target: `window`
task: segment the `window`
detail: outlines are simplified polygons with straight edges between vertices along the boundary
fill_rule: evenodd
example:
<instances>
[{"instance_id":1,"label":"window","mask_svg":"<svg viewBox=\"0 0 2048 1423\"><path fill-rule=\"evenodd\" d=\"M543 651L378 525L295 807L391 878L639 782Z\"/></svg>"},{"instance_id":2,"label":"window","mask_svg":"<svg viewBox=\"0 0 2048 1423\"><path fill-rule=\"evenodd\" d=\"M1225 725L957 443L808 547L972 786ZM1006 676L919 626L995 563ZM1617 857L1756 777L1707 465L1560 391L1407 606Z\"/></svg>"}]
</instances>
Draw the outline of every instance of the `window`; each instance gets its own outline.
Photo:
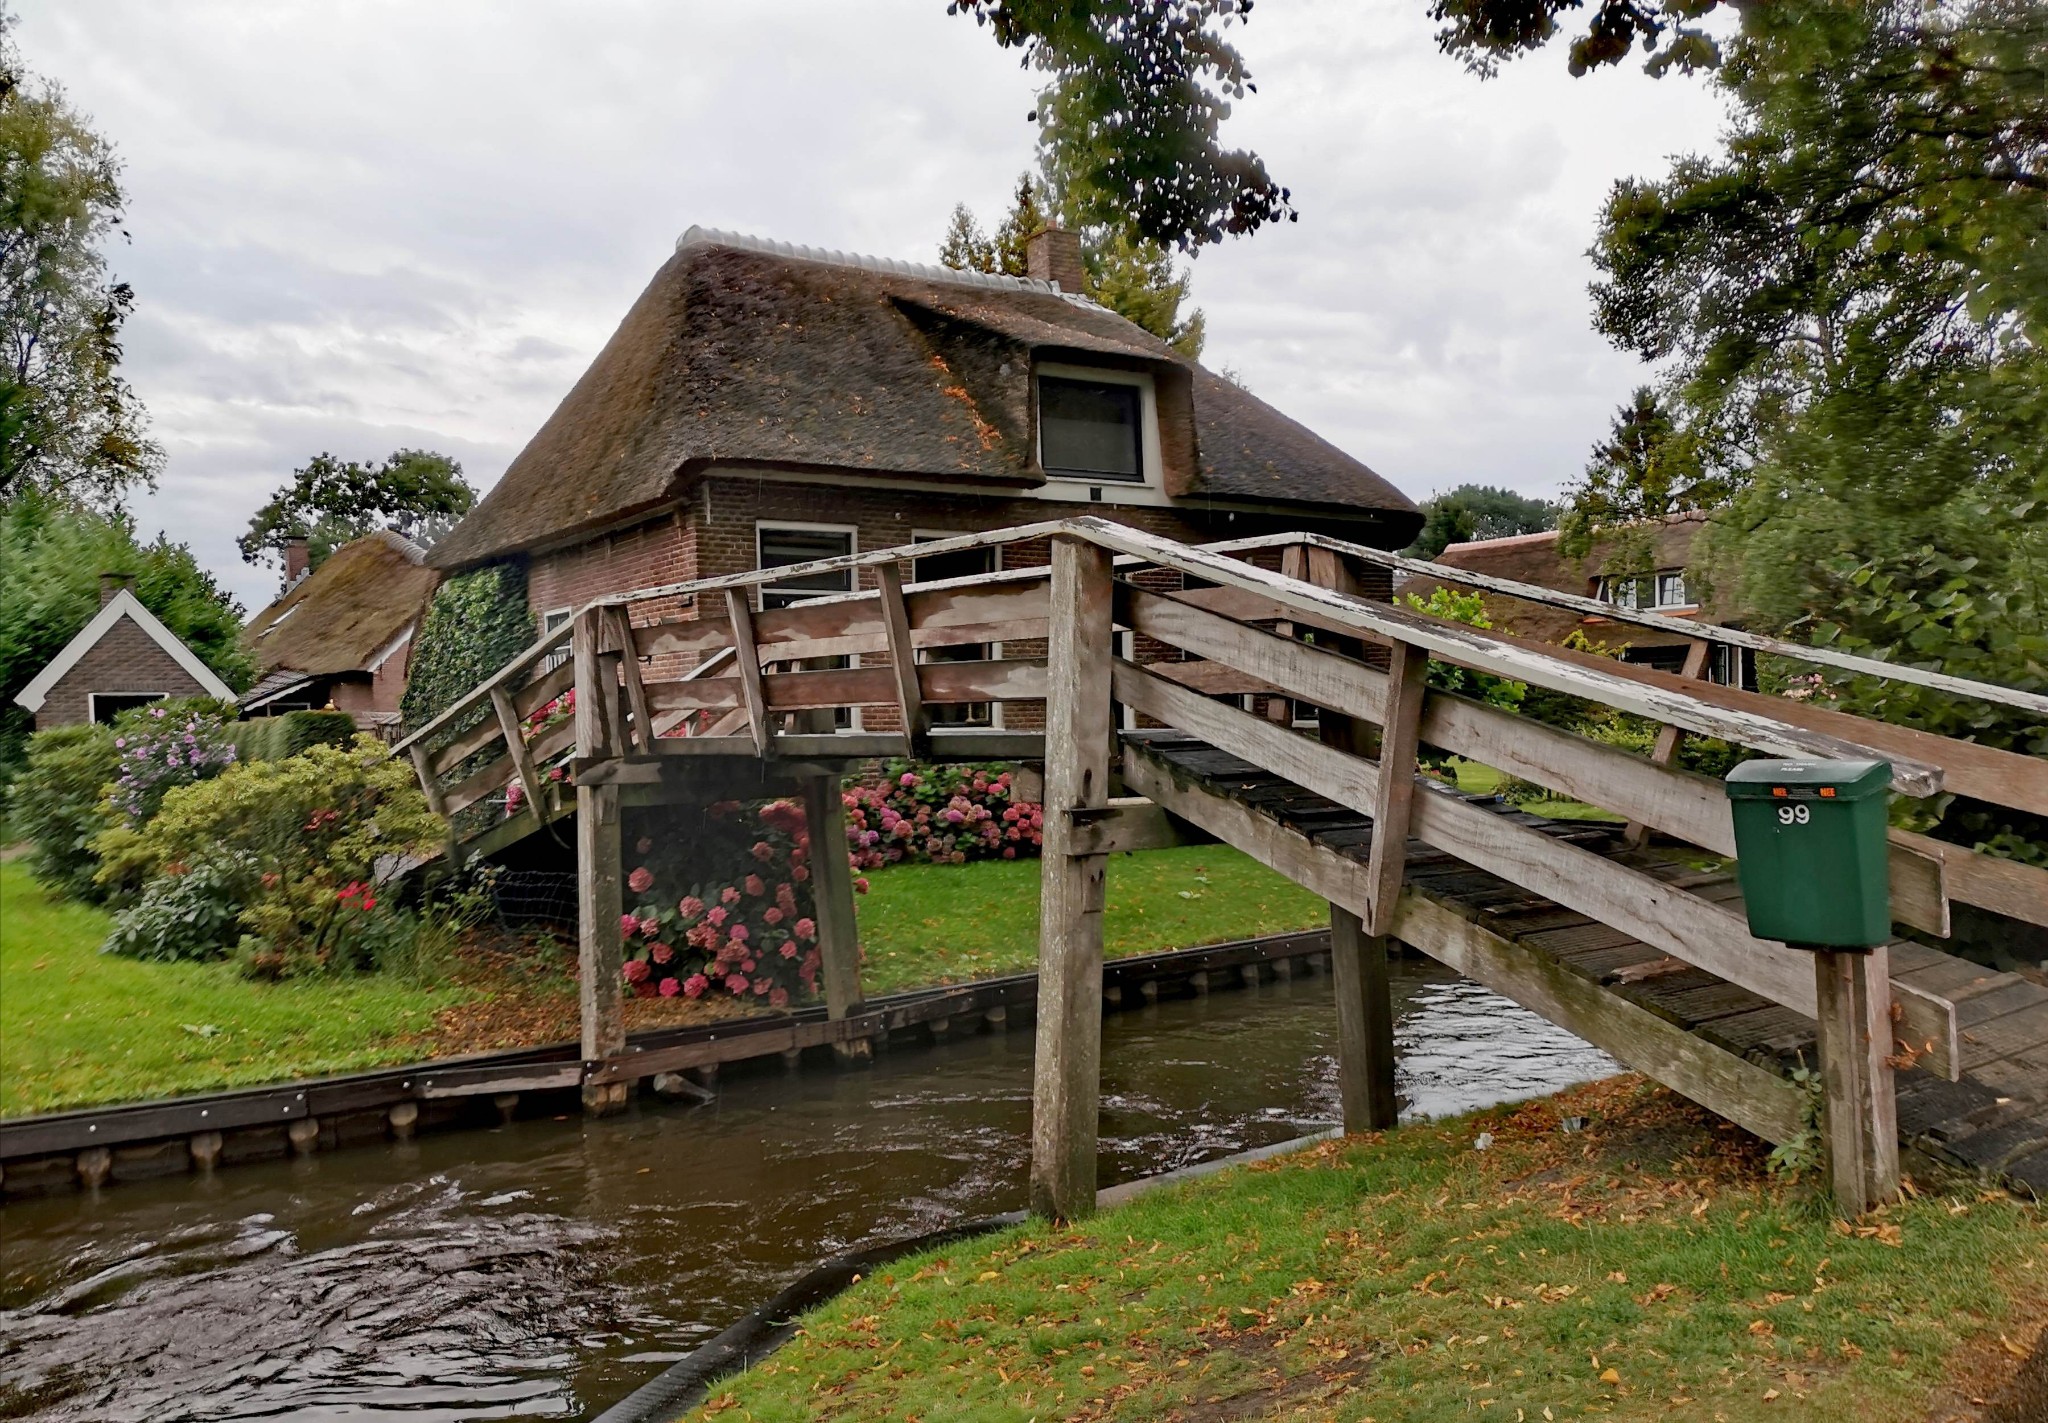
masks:
<instances>
[{"instance_id":1,"label":"window","mask_svg":"<svg viewBox=\"0 0 2048 1423\"><path fill-rule=\"evenodd\" d=\"M564 607L543 612L543 635L554 632L569 622L573 612L573 608ZM566 648L548 656L541 664L539 671L544 674L557 668L571 659L572 651Z\"/></svg>"},{"instance_id":2,"label":"window","mask_svg":"<svg viewBox=\"0 0 2048 1423\"><path fill-rule=\"evenodd\" d=\"M109 725L119 713L164 700L168 694L163 692L141 693L89 693L89 707L92 720L98 724Z\"/></svg>"},{"instance_id":3,"label":"window","mask_svg":"<svg viewBox=\"0 0 2048 1423\"><path fill-rule=\"evenodd\" d=\"M1137 483L1144 482L1143 387L1126 382L1041 375L1038 382L1041 462L1048 474L1065 477Z\"/></svg>"},{"instance_id":4,"label":"window","mask_svg":"<svg viewBox=\"0 0 2048 1423\"><path fill-rule=\"evenodd\" d=\"M1644 610L1690 606L1684 570L1661 570L1653 574L1602 576L1595 587L1598 600L1620 608Z\"/></svg>"},{"instance_id":5,"label":"window","mask_svg":"<svg viewBox=\"0 0 2048 1423\"><path fill-rule=\"evenodd\" d=\"M993 573L996 566L996 548L989 546L913 559L911 581L919 583ZM933 726L991 727L994 723L994 703L952 703L931 705L928 718ZM988 643L928 647L918 654L922 661L934 663L984 661L995 656L995 648ZM913 543L927 543L953 535L933 534L913 534Z\"/></svg>"},{"instance_id":6,"label":"window","mask_svg":"<svg viewBox=\"0 0 2048 1423\"><path fill-rule=\"evenodd\" d=\"M856 531L849 526L807 525L757 525L757 567L764 570L850 555L856 552ZM835 571L803 575L760 586L760 605L763 611L786 607L820 596L855 591L855 569L847 567ZM853 666L850 656L805 659L789 664L769 664L781 670L837 670ZM833 714L834 730L854 730L855 719L850 708L837 708Z\"/></svg>"},{"instance_id":7,"label":"window","mask_svg":"<svg viewBox=\"0 0 2048 1423\"><path fill-rule=\"evenodd\" d=\"M757 525L757 567L763 570L850 555L856 551L854 529L842 526L808 525L773 526ZM760 605L764 610L788 606L816 596L855 591L855 572L849 567L830 572L809 574L761 586Z\"/></svg>"}]
</instances>

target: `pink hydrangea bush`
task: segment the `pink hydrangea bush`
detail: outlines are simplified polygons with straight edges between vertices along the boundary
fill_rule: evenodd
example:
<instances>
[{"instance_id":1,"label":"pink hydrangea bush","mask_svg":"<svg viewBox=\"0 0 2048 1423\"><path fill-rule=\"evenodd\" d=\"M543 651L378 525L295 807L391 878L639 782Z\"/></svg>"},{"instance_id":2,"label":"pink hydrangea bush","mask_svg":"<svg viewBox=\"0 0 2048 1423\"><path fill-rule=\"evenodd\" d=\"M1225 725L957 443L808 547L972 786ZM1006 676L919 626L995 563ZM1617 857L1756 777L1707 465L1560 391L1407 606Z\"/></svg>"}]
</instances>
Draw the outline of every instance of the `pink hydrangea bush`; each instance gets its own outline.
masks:
<instances>
[{"instance_id":1,"label":"pink hydrangea bush","mask_svg":"<svg viewBox=\"0 0 2048 1423\"><path fill-rule=\"evenodd\" d=\"M709 806L704 821L687 840L628 834L627 910L619 921L624 953L623 976L628 989L638 997L731 997L778 1010L816 993L821 957L811 881L811 842L802 806L785 799L752 806L730 801ZM853 887L864 894L868 881L859 877Z\"/></svg>"},{"instance_id":2,"label":"pink hydrangea bush","mask_svg":"<svg viewBox=\"0 0 2048 1423\"><path fill-rule=\"evenodd\" d=\"M859 787L844 794L849 852L857 869L871 869L902 862L956 864L977 860L1028 857L1039 854L1043 836L1042 806L1014 797L1011 772L987 766L927 766L890 762L879 785Z\"/></svg>"}]
</instances>

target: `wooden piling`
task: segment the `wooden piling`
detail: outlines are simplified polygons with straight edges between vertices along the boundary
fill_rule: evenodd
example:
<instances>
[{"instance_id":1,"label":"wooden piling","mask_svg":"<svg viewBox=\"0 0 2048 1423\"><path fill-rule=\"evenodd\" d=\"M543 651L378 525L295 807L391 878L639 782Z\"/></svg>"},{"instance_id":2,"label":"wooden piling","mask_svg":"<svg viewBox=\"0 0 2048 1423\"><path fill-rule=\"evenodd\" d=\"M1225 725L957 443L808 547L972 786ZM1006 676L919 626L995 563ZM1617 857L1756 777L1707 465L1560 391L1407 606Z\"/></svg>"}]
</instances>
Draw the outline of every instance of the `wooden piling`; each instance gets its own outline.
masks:
<instances>
[{"instance_id":1,"label":"wooden piling","mask_svg":"<svg viewBox=\"0 0 2048 1423\"><path fill-rule=\"evenodd\" d=\"M1045 803L1030 1200L1034 1214L1063 1221L1090 1215L1095 1204L1102 996L1102 920L1106 856L1072 854L1076 834L1071 812L1107 804L1110 773L1112 626L1111 555L1099 545L1062 538L1053 540L1047 680Z\"/></svg>"},{"instance_id":2,"label":"wooden piling","mask_svg":"<svg viewBox=\"0 0 2048 1423\"><path fill-rule=\"evenodd\" d=\"M1338 905L1330 905L1332 978L1338 1018L1338 1075L1343 1124L1346 1132L1379 1131L1394 1127L1398 1117L1391 995L1386 938L1368 935L1359 916Z\"/></svg>"},{"instance_id":3,"label":"wooden piling","mask_svg":"<svg viewBox=\"0 0 2048 1423\"><path fill-rule=\"evenodd\" d=\"M860 949L851 872L847 857L843 800L838 775L807 776L803 783L803 800L809 839L809 860L821 957L820 978L830 1020L837 1021L859 1011L864 1002L859 969ZM864 1038L834 1044L835 1052L846 1061L872 1057L872 1045Z\"/></svg>"},{"instance_id":4,"label":"wooden piling","mask_svg":"<svg viewBox=\"0 0 2048 1423\"><path fill-rule=\"evenodd\" d=\"M1887 948L1880 946L1865 952L1816 951L1817 1044L1824 1094L1823 1121L1832 1186L1839 1211L1852 1218L1898 1197L1900 1180L1896 1101L1889 1058L1893 1032Z\"/></svg>"},{"instance_id":5,"label":"wooden piling","mask_svg":"<svg viewBox=\"0 0 2048 1423\"><path fill-rule=\"evenodd\" d=\"M588 1062L614 1056L624 1050L622 967L622 828L617 785L577 785L579 894L579 986L582 1056ZM621 748L614 740L610 706L617 698L606 695L602 677L607 670L601 654L603 623L594 609L577 617L572 640L577 692L575 718L578 761L618 755ZM582 1091L586 1111L601 1114L624 1106L623 1084L587 1083Z\"/></svg>"}]
</instances>

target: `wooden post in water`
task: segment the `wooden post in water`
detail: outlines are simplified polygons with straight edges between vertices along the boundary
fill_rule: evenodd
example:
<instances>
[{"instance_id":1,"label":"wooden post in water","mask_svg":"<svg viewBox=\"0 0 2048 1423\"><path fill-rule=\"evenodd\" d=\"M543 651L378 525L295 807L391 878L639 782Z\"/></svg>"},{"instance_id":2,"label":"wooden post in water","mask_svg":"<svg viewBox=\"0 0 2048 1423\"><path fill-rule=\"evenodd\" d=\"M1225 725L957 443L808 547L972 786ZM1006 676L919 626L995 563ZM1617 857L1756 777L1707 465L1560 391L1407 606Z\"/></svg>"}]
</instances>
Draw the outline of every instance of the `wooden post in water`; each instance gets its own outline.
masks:
<instances>
[{"instance_id":1,"label":"wooden post in water","mask_svg":"<svg viewBox=\"0 0 2048 1423\"><path fill-rule=\"evenodd\" d=\"M851 873L847 856L840 777L834 774L805 777L802 796L809 839L809 856L821 960L820 975L829 1020L837 1021L859 1011L863 1005L859 965L860 950ZM844 1059L864 1059L873 1055L871 1042L864 1040L834 1043L835 1051Z\"/></svg>"},{"instance_id":2,"label":"wooden post in water","mask_svg":"<svg viewBox=\"0 0 2048 1423\"><path fill-rule=\"evenodd\" d=\"M1375 933L1353 912L1333 902L1328 905L1331 934L1331 972L1338 1019L1338 1074L1343 1126L1346 1132L1387 1130L1398 1120L1388 938ZM1319 740L1354 755L1370 755L1385 739L1368 723L1338 711L1323 708L1319 715ZM1287 552L1305 555L1284 564L1310 583L1348 593L1358 592L1357 579L1339 556L1329 550L1314 548ZM1356 656L1359 644L1345 639L1332 649ZM1382 849L1376 821L1374 840L1375 855ZM1390 706L1396 698L1390 684Z\"/></svg>"},{"instance_id":3,"label":"wooden post in water","mask_svg":"<svg viewBox=\"0 0 2048 1423\"><path fill-rule=\"evenodd\" d=\"M1825 1097L1823 1119L1831 1182L1839 1210L1850 1219L1899 1196L1900 1180L1896 1099L1889 1056L1893 1034L1888 950L1882 945L1866 951L1815 950L1819 1063Z\"/></svg>"},{"instance_id":4,"label":"wooden post in water","mask_svg":"<svg viewBox=\"0 0 2048 1423\"><path fill-rule=\"evenodd\" d=\"M579 974L582 1055L587 1063L617 1055L624 1050L622 967L622 829L617 785L577 785L578 816ZM617 703L616 689L605 689L602 678L614 670L601 654L603 621L600 611L589 610L577 617L572 640L576 682L577 761L620 755L611 710ZM620 1109L626 1101L626 1083L586 1084L583 1093L585 1110L600 1114Z\"/></svg>"},{"instance_id":5,"label":"wooden post in water","mask_svg":"<svg viewBox=\"0 0 2048 1423\"><path fill-rule=\"evenodd\" d=\"M1111 726L1112 598L1111 554L1095 544L1056 537L1052 547L1041 918L1030 1197L1034 1214L1067 1221L1091 1214L1095 1206L1102 984L1102 920L1106 855L1071 853L1076 834L1071 812L1107 804Z\"/></svg>"}]
</instances>

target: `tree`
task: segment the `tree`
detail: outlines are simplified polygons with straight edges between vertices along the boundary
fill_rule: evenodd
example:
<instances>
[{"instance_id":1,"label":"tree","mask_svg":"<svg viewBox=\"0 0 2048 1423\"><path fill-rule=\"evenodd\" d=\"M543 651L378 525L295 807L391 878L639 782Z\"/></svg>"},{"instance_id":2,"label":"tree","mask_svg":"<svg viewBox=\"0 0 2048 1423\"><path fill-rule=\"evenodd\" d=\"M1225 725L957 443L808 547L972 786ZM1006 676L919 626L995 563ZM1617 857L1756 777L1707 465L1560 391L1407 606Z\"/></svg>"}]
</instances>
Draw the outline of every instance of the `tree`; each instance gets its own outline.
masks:
<instances>
[{"instance_id":1,"label":"tree","mask_svg":"<svg viewBox=\"0 0 2048 1423\"><path fill-rule=\"evenodd\" d=\"M1649 71L1659 75L1674 67L1686 72L1714 66L1721 52L1711 37L1696 23L1717 8L1724 0L1595 0L1585 30L1569 44L1569 67L1576 76L1603 65L1618 64L1640 41ZM1502 61L1542 48L1560 33L1559 13L1587 9L1582 0L1432 0L1428 14L1440 24L1437 38L1440 49L1463 59L1472 70L1490 77Z\"/></svg>"},{"instance_id":2,"label":"tree","mask_svg":"<svg viewBox=\"0 0 2048 1423\"><path fill-rule=\"evenodd\" d=\"M1558 513L1556 505L1503 488L1467 483L1426 500L1421 505L1426 521L1406 553L1412 557L1433 559L1451 544L1541 532L1555 527Z\"/></svg>"},{"instance_id":3,"label":"tree","mask_svg":"<svg viewBox=\"0 0 2048 1423\"><path fill-rule=\"evenodd\" d=\"M1568 492L1560 523L1559 551L1568 558L1585 558L1597 537L1619 533L1622 541L1611 551L1606 571L1647 572L1651 546L1646 526L1676 513L1714 508L1725 504L1734 488L1729 478L1707 472L1691 433L1682 429L1664 400L1648 386L1639 387L1613 418L1608 438L1596 446L1579 484Z\"/></svg>"},{"instance_id":4,"label":"tree","mask_svg":"<svg viewBox=\"0 0 2048 1423\"><path fill-rule=\"evenodd\" d=\"M956 205L940 249L940 261L949 267L1015 276L1026 275L1028 239L1058 221L1077 228L1082 239L1086 294L1169 344L1189 359L1198 359L1205 339L1205 318L1199 309L1182 318L1180 308L1190 293L1191 275L1176 272L1171 256L1160 246L1121 229L1080 228L1072 216L1077 205L1062 200L1045 180L1028 172L1020 175L1010 211L992 236L987 236L965 203Z\"/></svg>"},{"instance_id":5,"label":"tree","mask_svg":"<svg viewBox=\"0 0 2048 1423\"><path fill-rule=\"evenodd\" d=\"M1219 129L1233 102L1256 90L1241 56L1223 37L1223 30L1249 18L1250 0L951 0L948 13L966 14L991 30L999 46L1023 50L1023 63L1049 76L1031 117L1039 126L1043 167L1055 188L1074 196L1076 226L1121 230L1160 249L1188 250L1295 216L1288 190L1274 182L1255 153L1223 148Z\"/></svg>"},{"instance_id":6,"label":"tree","mask_svg":"<svg viewBox=\"0 0 2048 1423\"><path fill-rule=\"evenodd\" d=\"M163 456L145 434L146 413L119 372L121 329L133 305L133 289L109 276L101 245L117 230L124 201L115 153L66 102L62 89L27 75L13 40L14 17L0 7L0 500L38 489L115 505L127 487L152 480Z\"/></svg>"},{"instance_id":7,"label":"tree","mask_svg":"<svg viewBox=\"0 0 2048 1423\"><path fill-rule=\"evenodd\" d=\"M1704 558L1757 627L2022 688L2048 688L2048 170L2048 11L2031 0L1981 0L1934 9L1787 0L1750 9L1716 79L1733 102L1725 153L1679 159L1661 181L1617 183L1595 249L1597 322L1616 343L1667 367L1661 394L1672 425L1647 444L1682 449L1708 491L1719 481L1730 501L1708 532ZM1824 691L1845 707L1994 745L2048 754L2048 726L1967 700L1874 679L1830 677ZM1942 807L1939 833L2048 860L2048 824L1961 803ZM1683 460L1644 463L1680 469L1671 490L1694 476Z\"/></svg>"},{"instance_id":8,"label":"tree","mask_svg":"<svg viewBox=\"0 0 2048 1423\"><path fill-rule=\"evenodd\" d=\"M473 505L476 493L463 478L460 464L444 455L422 450L399 450L380 464L345 462L325 452L313 458L256 513L238 544L244 560L255 565L280 555L287 539L307 537L310 567L316 567L336 549L379 528L388 528L426 546L445 534Z\"/></svg>"},{"instance_id":9,"label":"tree","mask_svg":"<svg viewBox=\"0 0 2048 1423\"><path fill-rule=\"evenodd\" d=\"M12 779L31 718L12 699L92 618L99 608L99 573L131 573L135 596L232 688L247 687L255 667L241 643L242 610L197 562L187 545L170 543L162 534L150 544L138 540L131 515L97 511L71 501L30 489L0 509L0 780Z\"/></svg>"}]
</instances>

